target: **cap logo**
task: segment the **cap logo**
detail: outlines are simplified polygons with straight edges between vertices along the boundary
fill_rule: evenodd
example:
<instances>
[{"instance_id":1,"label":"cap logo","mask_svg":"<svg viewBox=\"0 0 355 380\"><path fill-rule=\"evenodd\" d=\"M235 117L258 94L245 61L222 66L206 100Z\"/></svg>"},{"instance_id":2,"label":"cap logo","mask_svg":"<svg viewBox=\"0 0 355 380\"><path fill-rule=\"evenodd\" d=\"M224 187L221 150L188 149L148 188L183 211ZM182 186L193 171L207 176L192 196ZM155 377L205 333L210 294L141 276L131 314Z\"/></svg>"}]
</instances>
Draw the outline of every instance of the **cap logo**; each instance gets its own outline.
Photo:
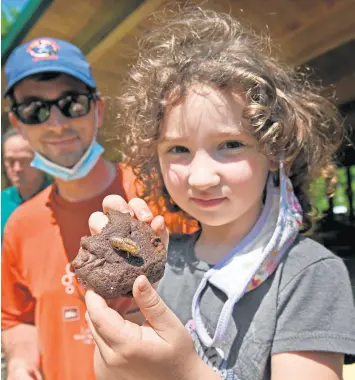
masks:
<instances>
[{"instance_id":1,"label":"cap logo","mask_svg":"<svg viewBox=\"0 0 355 380\"><path fill-rule=\"evenodd\" d=\"M30 54L32 56L32 60L34 61L47 60L55 60L59 58L57 54L59 47L57 43L52 40L48 39L39 39L32 41L26 50L26 52Z\"/></svg>"}]
</instances>

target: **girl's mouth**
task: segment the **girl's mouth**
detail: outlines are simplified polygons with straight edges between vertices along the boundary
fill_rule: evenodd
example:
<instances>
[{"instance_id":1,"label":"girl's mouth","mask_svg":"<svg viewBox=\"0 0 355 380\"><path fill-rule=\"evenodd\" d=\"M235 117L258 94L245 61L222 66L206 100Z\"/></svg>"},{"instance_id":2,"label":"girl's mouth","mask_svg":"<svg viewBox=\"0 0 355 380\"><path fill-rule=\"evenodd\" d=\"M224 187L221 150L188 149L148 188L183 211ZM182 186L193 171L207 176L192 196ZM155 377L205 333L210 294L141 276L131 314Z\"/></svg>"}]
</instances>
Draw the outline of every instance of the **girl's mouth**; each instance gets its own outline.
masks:
<instances>
[{"instance_id":1,"label":"girl's mouth","mask_svg":"<svg viewBox=\"0 0 355 380\"><path fill-rule=\"evenodd\" d=\"M202 199L200 198L191 198L192 201L196 204L200 206L200 207L209 208L215 207L223 203L226 199L227 198L223 197L221 198Z\"/></svg>"}]
</instances>

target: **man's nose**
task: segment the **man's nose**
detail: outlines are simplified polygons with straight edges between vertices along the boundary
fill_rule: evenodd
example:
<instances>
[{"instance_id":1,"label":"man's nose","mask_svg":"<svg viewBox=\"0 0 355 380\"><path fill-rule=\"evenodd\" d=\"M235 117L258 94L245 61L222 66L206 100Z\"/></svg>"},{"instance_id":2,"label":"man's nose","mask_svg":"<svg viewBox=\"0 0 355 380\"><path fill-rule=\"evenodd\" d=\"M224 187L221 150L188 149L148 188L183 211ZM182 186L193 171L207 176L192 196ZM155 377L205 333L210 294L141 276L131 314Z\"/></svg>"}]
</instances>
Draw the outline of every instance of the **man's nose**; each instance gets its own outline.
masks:
<instances>
[{"instance_id":1,"label":"man's nose","mask_svg":"<svg viewBox=\"0 0 355 380\"><path fill-rule=\"evenodd\" d=\"M18 160L16 160L13 165L13 169L15 172L19 172L23 170L23 166L21 162Z\"/></svg>"},{"instance_id":2,"label":"man's nose","mask_svg":"<svg viewBox=\"0 0 355 380\"><path fill-rule=\"evenodd\" d=\"M191 187L194 187L199 190L204 191L212 187L217 186L220 182L220 177L215 168L215 164L213 159L209 155L205 154L196 155L190 165L188 182Z\"/></svg>"},{"instance_id":3,"label":"man's nose","mask_svg":"<svg viewBox=\"0 0 355 380\"><path fill-rule=\"evenodd\" d=\"M50 110L50 116L47 122L48 126L51 127L60 127L64 128L68 126L68 119L60 110L56 105L53 105Z\"/></svg>"}]
</instances>

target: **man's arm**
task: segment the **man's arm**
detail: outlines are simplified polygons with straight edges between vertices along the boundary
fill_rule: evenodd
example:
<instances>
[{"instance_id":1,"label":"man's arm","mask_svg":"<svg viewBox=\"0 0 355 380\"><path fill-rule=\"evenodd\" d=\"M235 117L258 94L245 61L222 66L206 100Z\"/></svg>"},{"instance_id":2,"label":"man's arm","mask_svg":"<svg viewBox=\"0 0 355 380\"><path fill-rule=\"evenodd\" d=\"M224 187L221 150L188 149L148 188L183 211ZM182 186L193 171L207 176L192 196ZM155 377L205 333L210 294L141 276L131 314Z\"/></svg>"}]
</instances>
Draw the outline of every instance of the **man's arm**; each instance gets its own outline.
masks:
<instances>
[{"instance_id":1,"label":"man's arm","mask_svg":"<svg viewBox=\"0 0 355 380\"><path fill-rule=\"evenodd\" d=\"M34 325L34 321L35 299L32 295L26 280L22 273L21 266L21 245L22 247L21 235L16 218L13 217L16 212L11 216L6 226L2 250L2 259L1 272L2 276L1 307L2 347L4 351L7 364L7 380L17 380L42 379L39 371L40 365L40 357L37 331Z\"/></svg>"},{"instance_id":2,"label":"man's arm","mask_svg":"<svg viewBox=\"0 0 355 380\"><path fill-rule=\"evenodd\" d=\"M2 342L7 364L7 379L10 380L24 379L22 380L33 379L42 379L39 368L40 368L40 356L37 333L35 326L23 323L11 328L2 331Z\"/></svg>"}]
</instances>

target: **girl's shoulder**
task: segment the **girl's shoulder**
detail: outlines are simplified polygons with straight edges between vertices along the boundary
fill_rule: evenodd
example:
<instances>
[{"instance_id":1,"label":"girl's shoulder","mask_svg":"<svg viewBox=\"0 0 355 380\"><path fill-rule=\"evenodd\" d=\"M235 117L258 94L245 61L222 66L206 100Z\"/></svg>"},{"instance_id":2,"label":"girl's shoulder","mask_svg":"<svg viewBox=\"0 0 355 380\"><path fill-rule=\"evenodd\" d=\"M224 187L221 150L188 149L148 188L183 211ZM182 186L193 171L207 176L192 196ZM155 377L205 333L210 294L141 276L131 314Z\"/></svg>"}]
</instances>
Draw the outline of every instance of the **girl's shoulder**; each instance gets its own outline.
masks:
<instances>
[{"instance_id":1,"label":"girl's shoulder","mask_svg":"<svg viewBox=\"0 0 355 380\"><path fill-rule=\"evenodd\" d=\"M292 257L293 256L299 257L301 255L306 257L310 261L314 261L331 258L332 259L337 259L342 260L323 245L313 239L300 234L292 246L289 252L288 256ZM310 250L312 251L312 255L308 255Z\"/></svg>"},{"instance_id":2,"label":"girl's shoulder","mask_svg":"<svg viewBox=\"0 0 355 380\"><path fill-rule=\"evenodd\" d=\"M290 299L301 301L307 299L315 308L318 306L324 308L327 304L330 308L338 303L341 310L349 310L348 315L350 315L354 324L355 322L354 296L352 292L352 286L349 272L343 259L336 255L319 243L310 238L300 236L291 248L287 255L276 270L276 275L278 287L278 297L280 305L284 302L288 303ZM353 333L355 339L355 331Z\"/></svg>"},{"instance_id":3,"label":"girl's shoulder","mask_svg":"<svg viewBox=\"0 0 355 380\"><path fill-rule=\"evenodd\" d=\"M310 238L300 235L290 249L286 257L280 265L280 270L282 270L282 275L284 284L296 277L304 273L311 273L321 267L324 272L336 272L340 275L348 275L346 267L342 259L333 253L321 244Z\"/></svg>"}]
</instances>

